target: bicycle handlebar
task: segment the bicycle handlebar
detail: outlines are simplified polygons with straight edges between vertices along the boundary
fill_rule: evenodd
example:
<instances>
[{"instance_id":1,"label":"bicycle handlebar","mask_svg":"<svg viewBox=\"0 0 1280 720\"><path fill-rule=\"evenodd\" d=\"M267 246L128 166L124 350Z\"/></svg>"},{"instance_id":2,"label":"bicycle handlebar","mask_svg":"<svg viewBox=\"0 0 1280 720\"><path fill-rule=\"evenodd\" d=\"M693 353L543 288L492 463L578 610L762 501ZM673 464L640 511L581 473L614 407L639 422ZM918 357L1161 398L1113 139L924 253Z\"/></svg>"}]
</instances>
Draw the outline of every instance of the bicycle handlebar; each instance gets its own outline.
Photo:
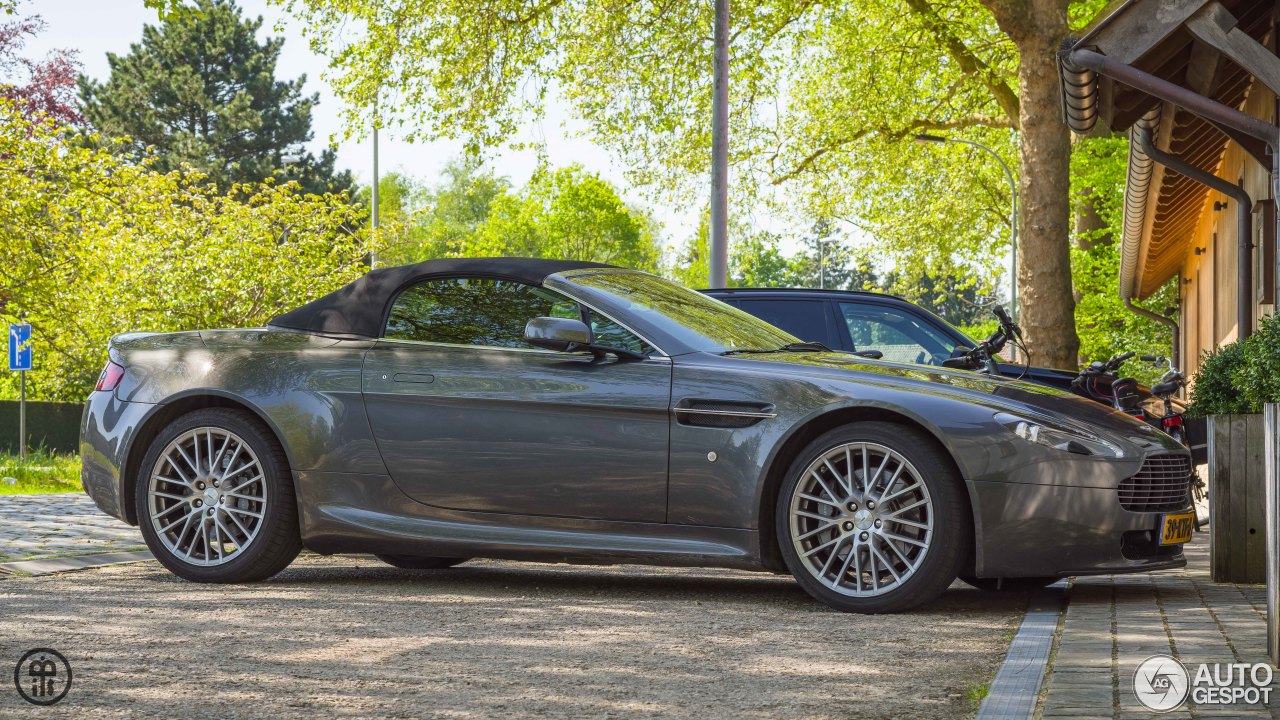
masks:
<instances>
[{"instance_id":1,"label":"bicycle handlebar","mask_svg":"<svg viewBox=\"0 0 1280 720\"><path fill-rule=\"evenodd\" d=\"M1136 353L1131 351L1113 357L1106 363L1106 367L1114 370L1119 368L1125 362L1136 355Z\"/></svg>"}]
</instances>

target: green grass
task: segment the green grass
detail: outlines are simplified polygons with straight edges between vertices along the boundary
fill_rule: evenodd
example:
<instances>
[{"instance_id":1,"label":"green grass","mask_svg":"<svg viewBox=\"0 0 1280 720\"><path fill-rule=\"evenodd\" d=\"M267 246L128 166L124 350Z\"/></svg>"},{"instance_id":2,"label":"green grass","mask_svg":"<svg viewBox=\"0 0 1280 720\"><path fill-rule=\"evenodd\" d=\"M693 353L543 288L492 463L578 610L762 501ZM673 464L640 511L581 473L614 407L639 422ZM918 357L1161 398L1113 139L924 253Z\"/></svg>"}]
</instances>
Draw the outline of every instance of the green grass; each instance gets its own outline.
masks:
<instances>
[{"instance_id":1,"label":"green grass","mask_svg":"<svg viewBox=\"0 0 1280 720\"><path fill-rule=\"evenodd\" d=\"M965 690L965 696L970 704L972 709L977 710L990 691L990 682L983 682L971 685Z\"/></svg>"},{"instance_id":2,"label":"green grass","mask_svg":"<svg viewBox=\"0 0 1280 720\"><path fill-rule=\"evenodd\" d=\"M81 461L78 454L56 454L39 449L28 452L25 463L20 463L17 454L0 453L0 495L70 492L82 492L80 479Z\"/></svg>"}]
</instances>

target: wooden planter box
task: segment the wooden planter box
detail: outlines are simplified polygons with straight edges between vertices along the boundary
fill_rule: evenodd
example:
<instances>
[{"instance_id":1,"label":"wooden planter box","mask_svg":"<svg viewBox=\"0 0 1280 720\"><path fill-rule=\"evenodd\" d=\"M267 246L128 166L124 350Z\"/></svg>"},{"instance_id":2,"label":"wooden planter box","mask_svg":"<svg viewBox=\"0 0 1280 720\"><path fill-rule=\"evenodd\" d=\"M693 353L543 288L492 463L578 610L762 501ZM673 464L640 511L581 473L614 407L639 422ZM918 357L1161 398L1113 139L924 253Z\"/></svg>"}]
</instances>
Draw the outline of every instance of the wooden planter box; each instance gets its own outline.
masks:
<instances>
[{"instance_id":1,"label":"wooden planter box","mask_svg":"<svg viewBox=\"0 0 1280 720\"><path fill-rule=\"evenodd\" d=\"M1211 575L1214 582L1261 583L1266 582L1266 547L1264 475L1264 415L1251 415L1221 415L1208 417L1208 488L1210 509Z\"/></svg>"}]
</instances>

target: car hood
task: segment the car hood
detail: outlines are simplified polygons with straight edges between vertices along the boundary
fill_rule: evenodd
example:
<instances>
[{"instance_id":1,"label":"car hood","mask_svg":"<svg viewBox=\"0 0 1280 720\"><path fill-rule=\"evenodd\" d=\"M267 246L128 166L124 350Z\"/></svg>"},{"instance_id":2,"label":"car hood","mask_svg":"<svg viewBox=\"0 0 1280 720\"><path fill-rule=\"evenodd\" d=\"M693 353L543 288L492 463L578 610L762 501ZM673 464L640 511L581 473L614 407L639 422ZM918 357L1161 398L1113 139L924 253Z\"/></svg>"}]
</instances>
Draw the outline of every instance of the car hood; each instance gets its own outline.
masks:
<instances>
[{"instance_id":1,"label":"car hood","mask_svg":"<svg viewBox=\"0 0 1280 720\"><path fill-rule=\"evenodd\" d=\"M1140 445L1165 444L1159 439L1164 435L1146 423L1101 404L1044 384L966 371L910 364L871 360L845 353L782 352L763 355L733 356L744 361L786 366L796 373L893 385L920 392L943 393L1001 410L1039 416L1046 420L1062 422L1092 432L1104 430Z\"/></svg>"}]
</instances>

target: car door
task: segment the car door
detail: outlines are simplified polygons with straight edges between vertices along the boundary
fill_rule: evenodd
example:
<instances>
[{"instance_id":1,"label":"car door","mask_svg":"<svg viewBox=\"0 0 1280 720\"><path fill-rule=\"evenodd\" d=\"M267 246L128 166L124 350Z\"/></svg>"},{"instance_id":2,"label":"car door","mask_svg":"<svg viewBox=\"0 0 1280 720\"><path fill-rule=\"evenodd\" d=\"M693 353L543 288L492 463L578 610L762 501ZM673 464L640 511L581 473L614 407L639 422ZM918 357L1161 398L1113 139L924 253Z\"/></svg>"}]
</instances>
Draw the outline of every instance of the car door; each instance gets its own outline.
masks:
<instances>
[{"instance_id":1,"label":"car door","mask_svg":"<svg viewBox=\"0 0 1280 720\"><path fill-rule=\"evenodd\" d=\"M666 507L671 361L624 327L545 288L500 279L455 277L424 280L399 293L392 306L383 336L366 355L362 386L373 432L393 480L408 495L426 504L459 510L628 521L664 522ZM588 353L563 353L533 348L521 340L526 321L539 316L580 317L591 323L599 343L650 354L646 360L599 359Z\"/></svg>"},{"instance_id":2,"label":"car door","mask_svg":"<svg viewBox=\"0 0 1280 720\"><path fill-rule=\"evenodd\" d=\"M827 301L818 299L752 298L743 297L736 302L739 308L789 333L806 342L821 342L834 349L840 349L842 345L831 317Z\"/></svg>"},{"instance_id":3,"label":"car door","mask_svg":"<svg viewBox=\"0 0 1280 720\"><path fill-rule=\"evenodd\" d=\"M881 352L883 360L939 366L951 354L956 342L916 314L898 307L860 302L837 302L838 317L842 320L855 351L875 350Z\"/></svg>"}]
</instances>

